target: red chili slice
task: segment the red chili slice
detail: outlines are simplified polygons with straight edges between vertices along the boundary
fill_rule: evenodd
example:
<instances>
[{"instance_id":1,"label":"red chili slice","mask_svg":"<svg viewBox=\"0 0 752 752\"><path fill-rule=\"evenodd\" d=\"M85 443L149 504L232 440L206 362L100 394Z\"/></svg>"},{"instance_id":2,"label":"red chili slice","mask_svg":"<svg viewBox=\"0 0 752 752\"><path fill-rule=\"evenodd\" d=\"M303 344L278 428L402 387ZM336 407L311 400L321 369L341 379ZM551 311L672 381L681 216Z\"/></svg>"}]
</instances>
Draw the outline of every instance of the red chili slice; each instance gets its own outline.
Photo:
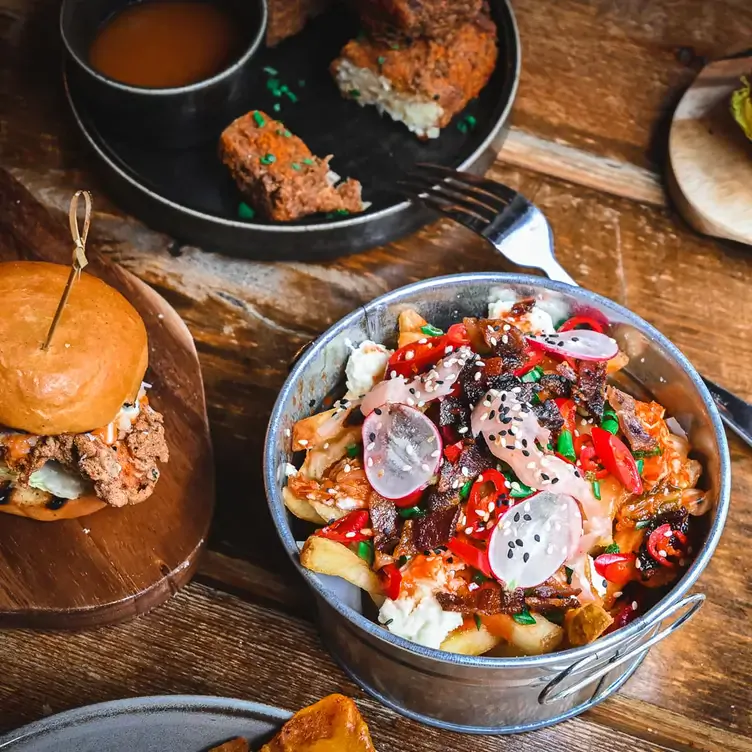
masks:
<instances>
[{"instance_id":1,"label":"red chili slice","mask_svg":"<svg viewBox=\"0 0 752 752\"><path fill-rule=\"evenodd\" d=\"M640 615L642 608L641 602L637 598L621 605L613 616L614 620L604 634L609 634L629 624ZM637 604L637 608L632 607Z\"/></svg>"},{"instance_id":2,"label":"red chili slice","mask_svg":"<svg viewBox=\"0 0 752 752\"><path fill-rule=\"evenodd\" d=\"M521 377L534 369L544 358L546 354L542 349L529 348L527 352L528 359L524 365L513 371L514 376Z\"/></svg>"},{"instance_id":3,"label":"red chili slice","mask_svg":"<svg viewBox=\"0 0 752 752\"><path fill-rule=\"evenodd\" d=\"M460 538L455 536L447 544L448 549L454 554L464 561L468 565L478 570L487 577L494 578L490 565L487 552Z\"/></svg>"},{"instance_id":4,"label":"red chili slice","mask_svg":"<svg viewBox=\"0 0 752 752\"><path fill-rule=\"evenodd\" d=\"M371 536L360 531L368 528L369 518L369 514L367 510L355 510L326 526L317 530L315 535L335 541L347 544L368 540Z\"/></svg>"},{"instance_id":5,"label":"red chili slice","mask_svg":"<svg viewBox=\"0 0 752 752\"><path fill-rule=\"evenodd\" d=\"M625 444L616 436L605 430L598 427L593 427L591 433L594 449L603 466L622 483L625 488L634 494L643 494L643 484L634 458Z\"/></svg>"},{"instance_id":6,"label":"red chili slice","mask_svg":"<svg viewBox=\"0 0 752 752\"><path fill-rule=\"evenodd\" d=\"M450 444L445 444L444 451L444 456L451 464L455 464L458 460L461 453L464 447L464 442L460 438L460 440Z\"/></svg>"},{"instance_id":7,"label":"red chili slice","mask_svg":"<svg viewBox=\"0 0 752 752\"><path fill-rule=\"evenodd\" d=\"M604 333L605 329L604 325L594 318L587 316L575 316L566 321L559 327L558 331L563 332L581 328L587 328L600 333Z\"/></svg>"},{"instance_id":8,"label":"red chili slice","mask_svg":"<svg viewBox=\"0 0 752 752\"><path fill-rule=\"evenodd\" d=\"M578 458L579 466L584 473L593 473L597 479L601 479L609 475L609 471L600 466L596 460L596 452L591 438L587 435L582 435L575 437L574 442L575 452Z\"/></svg>"},{"instance_id":9,"label":"red chili slice","mask_svg":"<svg viewBox=\"0 0 752 752\"><path fill-rule=\"evenodd\" d=\"M402 578L402 573L396 564L390 563L383 566L379 572L379 576L384 594L390 599L395 600L399 597Z\"/></svg>"},{"instance_id":10,"label":"red chili slice","mask_svg":"<svg viewBox=\"0 0 752 752\"><path fill-rule=\"evenodd\" d=\"M423 494L425 489L419 489L402 498L392 500L397 507L404 508L408 508L417 505Z\"/></svg>"},{"instance_id":11,"label":"red chili slice","mask_svg":"<svg viewBox=\"0 0 752 752\"><path fill-rule=\"evenodd\" d=\"M393 372L407 378L424 371L438 362L444 355L446 336L442 335L437 337L425 338L425 342L416 342L408 344L394 352L388 361L387 372L390 377Z\"/></svg>"},{"instance_id":12,"label":"red chili slice","mask_svg":"<svg viewBox=\"0 0 752 752\"><path fill-rule=\"evenodd\" d=\"M680 531L671 529L670 524L662 524L649 535L647 543L648 552L653 559L660 564L667 567L674 567L681 558L686 550L688 541L686 535ZM679 549L674 544L675 539L679 544Z\"/></svg>"},{"instance_id":13,"label":"red chili slice","mask_svg":"<svg viewBox=\"0 0 752 752\"><path fill-rule=\"evenodd\" d=\"M594 566L597 573L608 581L620 587L625 585L630 581L639 579L639 572L635 564L637 556L633 553L617 553L615 554L602 554L594 560Z\"/></svg>"},{"instance_id":14,"label":"red chili slice","mask_svg":"<svg viewBox=\"0 0 752 752\"><path fill-rule=\"evenodd\" d=\"M447 345L450 345L456 348L470 345L470 339L466 328L463 323L457 323L449 327L445 336Z\"/></svg>"},{"instance_id":15,"label":"red chili slice","mask_svg":"<svg viewBox=\"0 0 752 752\"><path fill-rule=\"evenodd\" d=\"M475 482L471 488L465 511L466 519L466 530L472 528L471 537L482 539L488 539L499 517L499 507L503 505L506 498L506 479L498 470L490 469L483 472ZM487 484L492 484L492 490L484 495L483 491L487 490Z\"/></svg>"},{"instance_id":16,"label":"red chili slice","mask_svg":"<svg viewBox=\"0 0 752 752\"><path fill-rule=\"evenodd\" d=\"M575 413L576 407L574 400L565 398L556 398L554 401L558 408L564 420L564 429L568 430L574 434L575 426Z\"/></svg>"}]
</instances>

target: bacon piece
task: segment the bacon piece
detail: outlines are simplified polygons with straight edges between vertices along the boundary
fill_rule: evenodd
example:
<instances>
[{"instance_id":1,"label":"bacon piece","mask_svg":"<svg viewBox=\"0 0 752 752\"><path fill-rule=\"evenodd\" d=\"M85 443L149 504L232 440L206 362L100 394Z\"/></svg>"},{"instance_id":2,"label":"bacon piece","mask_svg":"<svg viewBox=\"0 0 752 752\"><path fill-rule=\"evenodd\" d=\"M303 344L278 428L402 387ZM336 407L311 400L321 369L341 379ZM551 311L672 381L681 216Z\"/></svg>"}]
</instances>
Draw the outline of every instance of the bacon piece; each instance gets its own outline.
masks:
<instances>
[{"instance_id":1,"label":"bacon piece","mask_svg":"<svg viewBox=\"0 0 752 752\"><path fill-rule=\"evenodd\" d=\"M636 402L633 397L610 385L607 389L607 395L609 403L616 413L620 428L627 438L633 451L649 451L655 449L658 444L656 438L650 435L640 419L636 414Z\"/></svg>"}]
</instances>

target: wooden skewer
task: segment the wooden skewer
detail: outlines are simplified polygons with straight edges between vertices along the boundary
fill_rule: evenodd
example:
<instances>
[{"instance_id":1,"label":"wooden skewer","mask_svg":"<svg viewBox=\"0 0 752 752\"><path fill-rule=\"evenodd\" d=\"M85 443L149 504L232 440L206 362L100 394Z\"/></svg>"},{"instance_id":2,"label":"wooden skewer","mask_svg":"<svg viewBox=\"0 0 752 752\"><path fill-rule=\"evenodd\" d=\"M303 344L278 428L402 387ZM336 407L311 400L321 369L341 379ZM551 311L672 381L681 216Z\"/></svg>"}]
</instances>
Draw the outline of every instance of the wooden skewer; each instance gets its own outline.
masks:
<instances>
[{"instance_id":1,"label":"wooden skewer","mask_svg":"<svg viewBox=\"0 0 752 752\"><path fill-rule=\"evenodd\" d=\"M71 268L68 279L45 340L42 346L42 350L48 349L70 294L74 281L79 278L83 269L88 263L85 252L85 247L91 220L92 201L90 192L79 190L72 197L69 210L69 219L71 235L74 242L74 247ZM83 231L79 232L77 212L79 196L84 196L85 206L85 211Z\"/></svg>"}]
</instances>

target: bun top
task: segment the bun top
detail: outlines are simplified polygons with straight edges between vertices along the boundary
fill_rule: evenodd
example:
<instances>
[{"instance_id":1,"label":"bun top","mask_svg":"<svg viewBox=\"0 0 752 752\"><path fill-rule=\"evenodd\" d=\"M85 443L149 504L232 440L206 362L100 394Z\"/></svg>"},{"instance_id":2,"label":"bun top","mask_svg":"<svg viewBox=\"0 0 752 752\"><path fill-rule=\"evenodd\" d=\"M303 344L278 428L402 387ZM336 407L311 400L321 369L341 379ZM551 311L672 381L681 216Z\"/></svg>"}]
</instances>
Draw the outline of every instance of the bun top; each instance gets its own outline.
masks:
<instances>
[{"instance_id":1,"label":"bun top","mask_svg":"<svg viewBox=\"0 0 752 752\"><path fill-rule=\"evenodd\" d=\"M145 325L139 314L121 294L97 278L85 273L74 284L49 348L41 349L68 278L70 267L50 263L21 261L0 263L0 299L2 306L0 317L0 425L40 435L86 432L110 423L123 404L136 399L148 362L148 345Z\"/></svg>"}]
</instances>

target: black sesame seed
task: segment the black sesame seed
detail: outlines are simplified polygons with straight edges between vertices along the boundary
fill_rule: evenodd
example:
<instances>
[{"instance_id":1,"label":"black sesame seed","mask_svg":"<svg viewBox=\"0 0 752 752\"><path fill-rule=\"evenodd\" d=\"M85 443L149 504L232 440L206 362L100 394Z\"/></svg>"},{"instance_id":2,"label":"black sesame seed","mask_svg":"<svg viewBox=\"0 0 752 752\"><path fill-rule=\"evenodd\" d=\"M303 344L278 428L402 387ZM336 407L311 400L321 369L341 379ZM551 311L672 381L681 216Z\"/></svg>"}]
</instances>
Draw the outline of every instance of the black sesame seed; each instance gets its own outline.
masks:
<instances>
[{"instance_id":1,"label":"black sesame seed","mask_svg":"<svg viewBox=\"0 0 752 752\"><path fill-rule=\"evenodd\" d=\"M491 442L495 441L495 436L493 434L489 434L488 438Z\"/></svg>"},{"instance_id":2,"label":"black sesame seed","mask_svg":"<svg viewBox=\"0 0 752 752\"><path fill-rule=\"evenodd\" d=\"M530 456L530 452L526 449L523 449L522 452L523 456L528 457Z\"/></svg>"},{"instance_id":3,"label":"black sesame seed","mask_svg":"<svg viewBox=\"0 0 752 752\"><path fill-rule=\"evenodd\" d=\"M501 420L501 423L506 424L508 424L512 422L512 418L510 417L506 417Z\"/></svg>"},{"instance_id":4,"label":"black sesame seed","mask_svg":"<svg viewBox=\"0 0 752 752\"><path fill-rule=\"evenodd\" d=\"M374 442L376 437L375 432L374 434L373 432L369 434L369 440L372 442Z\"/></svg>"},{"instance_id":5,"label":"black sesame seed","mask_svg":"<svg viewBox=\"0 0 752 752\"><path fill-rule=\"evenodd\" d=\"M510 548L507 555L509 559L512 559L514 555L513 549L512 551Z\"/></svg>"},{"instance_id":6,"label":"black sesame seed","mask_svg":"<svg viewBox=\"0 0 752 752\"><path fill-rule=\"evenodd\" d=\"M536 542L540 542L541 540L539 533L534 535L534 539Z\"/></svg>"},{"instance_id":7,"label":"black sesame seed","mask_svg":"<svg viewBox=\"0 0 752 752\"><path fill-rule=\"evenodd\" d=\"M550 480L550 478L547 474L543 473L541 473L541 478L544 480Z\"/></svg>"},{"instance_id":8,"label":"black sesame seed","mask_svg":"<svg viewBox=\"0 0 752 752\"><path fill-rule=\"evenodd\" d=\"M502 393L500 398L501 402L505 402L507 397L506 393Z\"/></svg>"},{"instance_id":9,"label":"black sesame seed","mask_svg":"<svg viewBox=\"0 0 752 752\"><path fill-rule=\"evenodd\" d=\"M382 415L382 410L379 408L375 408L374 412L378 415Z\"/></svg>"},{"instance_id":10,"label":"black sesame seed","mask_svg":"<svg viewBox=\"0 0 752 752\"><path fill-rule=\"evenodd\" d=\"M513 520L515 522L519 522L520 520L520 514L521 513L517 512L514 517Z\"/></svg>"},{"instance_id":11,"label":"black sesame seed","mask_svg":"<svg viewBox=\"0 0 752 752\"><path fill-rule=\"evenodd\" d=\"M571 340L573 342L578 342L579 340L579 338L577 337L572 337Z\"/></svg>"},{"instance_id":12,"label":"black sesame seed","mask_svg":"<svg viewBox=\"0 0 752 752\"><path fill-rule=\"evenodd\" d=\"M515 545L514 541L509 541L508 543L508 547L513 549L515 546Z\"/></svg>"},{"instance_id":13,"label":"black sesame seed","mask_svg":"<svg viewBox=\"0 0 752 752\"><path fill-rule=\"evenodd\" d=\"M522 540L520 539L516 539L515 542L517 546L522 547L523 547L524 544Z\"/></svg>"},{"instance_id":14,"label":"black sesame seed","mask_svg":"<svg viewBox=\"0 0 752 752\"><path fill-rule=\"evenodd\" d=\"M499 434L501 436L506 436L508 433L509 432L505 430L501 430Z\"/></svg>"},{"instance_id":15,"label":"black sesame seed","mask_svg":"<svg viewBox=\"0 0 752 752\"><path fill-rule=\"evenodd\" d=\"M523 563L524 561L526 564L530 557L530 554L526 552L523 556Z\"/></svg>"},{"instance_id":16,"label":"black sesame seed","mask_svg":"<svg viewBox=\"0 0 752 752\"><path fill-rule=\"evenodd\" d=\"M524 514L523 516L523 520L530 521L532 520L532 517L528 514Z\"/></svg>"},{"instance_id":17,"label":"black sesame seed","mask_svg":"<svg viewBox=\"0 0 752 752\"><path fill-rule=\"evenodd\" d=\"M316 405L316 400L314 399L310 399L309 402L309 407L312 408Z\"/></svg>"},{"instance_id":18,"label":"black sesame seed","mask_svg":"<svg viewBox=\"0 0 752 752\"><path fill-rule=\"evenodd\" d=\"M556 478L552 478L551 483L554 484L558 483L559 482L559 478L555 477Z\"/></svg>"},{"instance_id":19,"label":"black sesame seed","mask_svg":"<svg viewBox=\"0 0 752 752\"><path fill-rule=\"evenodd\" d=\"M491 410L491 411L489 414L488 419L491 420L495 417L496 413L496 411L495 410Z\"/></svg>"},{"instance_id":20,"label":"black sesame seed","mask_svg":"<svg viewBox=\"0 0 752 752\"><path fill-rule=\"evenodd\" d=\"M452 564L453 562L453 558L448 556L446 560L448 564Z\"/></svg>"},{"instance_id":21,"label":"black sesame seed","mask_svg":"<svg viewBox=\"0 0 752 752\"><path fill-rule=\"evenodd\" d=\"M528 440L523 438L521 441L523 447L527 447L528 445Z\"/></svg>"}]
</instances>

